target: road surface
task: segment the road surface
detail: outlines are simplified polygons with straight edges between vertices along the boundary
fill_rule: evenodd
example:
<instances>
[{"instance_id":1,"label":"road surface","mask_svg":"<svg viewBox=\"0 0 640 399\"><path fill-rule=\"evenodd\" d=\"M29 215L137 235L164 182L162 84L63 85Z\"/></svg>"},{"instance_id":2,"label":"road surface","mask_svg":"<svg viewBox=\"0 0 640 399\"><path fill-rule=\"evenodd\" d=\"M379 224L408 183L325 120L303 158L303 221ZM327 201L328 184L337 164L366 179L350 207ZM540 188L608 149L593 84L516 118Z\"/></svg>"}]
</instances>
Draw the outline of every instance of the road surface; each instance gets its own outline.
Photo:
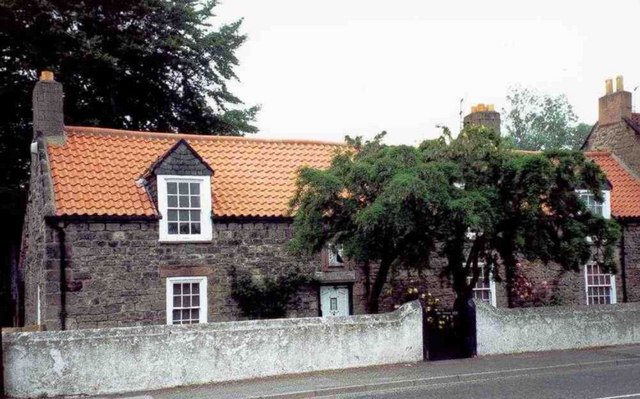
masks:
<instances>
[{"instance_id":1,"label":"road surface","mask_svg":"<svg viewBox=\"0 0 640 399\"><path fill-rule=\"evenodd\" d=\"M591 399L640 398L640 362L621 362L619 363L591 365L583 367L572 367L537 370L527 370L477 376L457 381L427 383L412 387L362 393L330 396L337 399L359 399L363 398L380 399L394 398L413 399L435 398L442 399L454 398L458 399L505 398L549 399L553 398L574 399Z\"/></svg>"}]
</instances>

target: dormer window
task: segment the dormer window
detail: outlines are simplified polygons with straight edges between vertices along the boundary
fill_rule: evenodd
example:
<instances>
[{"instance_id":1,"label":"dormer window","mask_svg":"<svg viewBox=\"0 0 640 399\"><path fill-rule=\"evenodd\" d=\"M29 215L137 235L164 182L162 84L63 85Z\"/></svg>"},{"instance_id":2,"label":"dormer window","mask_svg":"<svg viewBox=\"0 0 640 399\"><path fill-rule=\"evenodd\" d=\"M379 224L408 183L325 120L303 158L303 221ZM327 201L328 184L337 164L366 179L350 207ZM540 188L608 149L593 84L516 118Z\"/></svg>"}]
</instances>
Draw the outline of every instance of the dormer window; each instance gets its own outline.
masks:
<instances>
[{"instance_id":1,"label":"dormer window","mask_svg":"<svg viewBox=\"0 0 640 399\"><path fill-rule=\"evenodd\" d=\"M602 190L604 201L597 201L594 195L591 191L585 190L578 190L577 192L580 199L591 213L595 215L601 216L605 218L610 218L610 190Z\"/></svg>"},{"instance_id":2,"label":"dormer window","mask_svg":"<svg viewBox=\"0 0 640 399\"><path fill-rule=\"evenodd\" d=\"M163 175L157 177L158 197L159 210L161 215L160 224L160 241L208 241L212 239L211 211L211 176L171 176Z\"/></svg>"}]
</instances>

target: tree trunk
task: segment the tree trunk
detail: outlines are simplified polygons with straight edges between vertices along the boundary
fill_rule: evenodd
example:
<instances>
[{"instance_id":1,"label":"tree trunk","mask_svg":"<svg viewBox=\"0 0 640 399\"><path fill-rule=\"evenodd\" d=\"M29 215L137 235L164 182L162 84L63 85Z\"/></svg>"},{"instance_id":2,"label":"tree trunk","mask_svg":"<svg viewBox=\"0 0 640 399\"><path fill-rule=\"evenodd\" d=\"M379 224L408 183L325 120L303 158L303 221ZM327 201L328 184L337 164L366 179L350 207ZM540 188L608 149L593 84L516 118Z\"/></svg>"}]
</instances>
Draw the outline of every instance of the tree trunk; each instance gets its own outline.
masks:
<instances>
[{"instance_id":1,"label":"tree trunk","mask_svg":"<svg viewBox=\"0 0 640 399\"><path fill-rule=\"evenodd\" d=\"M515 273L517 266L517 259L514 255L513 249L509 247L504 247L502 250L500 255L502 259L505 269L505 276L507 292L508 306L509 308L513 308L515 306L514 295L517 295L514 291L515 287Z\"/></svg>"},{"instance_id":2,"label":"tree trunk","mask_svg":"<svg viewBox=\"0 0 640 399\"><path fill-rule=\"evenodd\" d=\"M389 272L392 263L392 259L382 259L373 285L370 292L369 297L368 305L370 313L379 313L379 298L381 294Z\"/></svg>"}]
</instances>

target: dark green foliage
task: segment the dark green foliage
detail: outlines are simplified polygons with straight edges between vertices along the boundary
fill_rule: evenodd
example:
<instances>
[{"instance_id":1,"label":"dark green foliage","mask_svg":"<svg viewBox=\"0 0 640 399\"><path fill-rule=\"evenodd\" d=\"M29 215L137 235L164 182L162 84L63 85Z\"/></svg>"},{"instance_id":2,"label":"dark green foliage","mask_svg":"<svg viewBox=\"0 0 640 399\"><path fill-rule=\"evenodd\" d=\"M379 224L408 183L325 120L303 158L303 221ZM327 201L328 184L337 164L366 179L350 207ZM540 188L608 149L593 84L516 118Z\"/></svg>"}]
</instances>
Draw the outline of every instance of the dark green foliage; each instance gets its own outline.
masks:
<instances>
[{"instance_id":1,"label":"dark green foliage","mask_svg":"<svg viewBox=\"0 0 640 399\"><path fill-rule=\"evenodd\" d=\"M580 149L592 126L582 123L576 124L577 118L565 95L554 96L546 94L542 94L530 89L512 88L507 97L508 108L502 111L505 119L506 134L508 143L516 148L524 150Z\"/></svg>"},{"instance_id":2,"label":"dark green foliage","mask_svg":"<svg viewBox=\"0 0 640 399\"><path fill-rule=\"evenodd\" d=\"M32 137L31 93L39 72L44 69L54 70L57 80L63 83L65 94L65 124L71 125L99 126L139 130L175 131L208 134L240 135L258 130L252 125L258 108L244 109L240 100L227 89L228 82L236 77L234 69L238 62L235 52L247 38L239 32L241 21L223 25L213 23L216 1L176 0L129 0L125 1L69 0L0 0L0 163L0 213L5 217L5 232L11 239L2 241L1 245L13 243L19 239L21 220L24 214L25 189L28 179L29 143ZM7 253L3 247L0 259Z\"/></svg>"},{"instance_id":3,"label":"dark green foliage","mask_svg":"<svg viewBox=\"0 0 640 399\"><path fill-rule=\"evenodd\" d=\"M239 271L234 268L231 272L231 293L232 297L238 304L244 315L253 319L263 319L284 318L287 312L288 306L295 295L302 286L311 282L310 278L302 273L298 270L291 270L283 274L277 275L268 275L261 278L256 278L248 271Z\"/></svg>"},{"instance_id":4,"label":"dark green foliage","mask_svg":"<svg viewBox=\"0 0 640 399\"><path fill-rule=\"evenodd\" d=\"M605 178L597 166L577 151L550 151L543 153L522 153L507 148L497 133L485 128L471 128L463 131L454 140L447 131L440 139L424 141L419 147L382 145L380 135L368 143L358 139L349 141L353 148L337 154L328 170L303 169L299 175L298 194L291 204L295 214L295 235L291 245L294 251L302 253L318 252L327 242L343 244L346 256L366 264L377 262L380 266L369 294L369 311L378 311L378 299L390 269L396 267L422 268L431 266L430 258L441 255L448 260L442 275L450 277L459 298L469 298L476 281L493 273L497 279L506 277L508 288L512 288L518 256L534 261L556 262L570 270L577 270L591 258L613 271L615 267L614 251L619 235L617 223L589 213L576 194L577 189L590 189L600 200ZM497 267L501 263L507 276L500 276ZM488 275L480 276L480 264Z\"/></svg>"}]
</instances>

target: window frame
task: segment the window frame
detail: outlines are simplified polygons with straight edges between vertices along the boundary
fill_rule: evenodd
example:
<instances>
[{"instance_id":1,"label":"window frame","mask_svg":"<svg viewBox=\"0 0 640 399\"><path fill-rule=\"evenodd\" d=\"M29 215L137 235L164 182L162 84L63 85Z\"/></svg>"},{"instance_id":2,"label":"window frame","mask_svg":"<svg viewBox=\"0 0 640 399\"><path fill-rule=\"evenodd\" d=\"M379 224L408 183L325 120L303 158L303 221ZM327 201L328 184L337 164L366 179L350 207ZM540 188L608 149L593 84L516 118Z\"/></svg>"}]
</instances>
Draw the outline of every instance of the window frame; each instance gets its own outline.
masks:
<instances>
[{"instance_id":1,"label":"window frame","mask_svg":"<svg viewBox=\"0 0 640 399\"><path fill-rule=\"evenodd\" d=\"M211 195L211 176L161 175L157 176L158 209L161 217L159 221L159 242L199 242L212 240L212 231L211 210L212 206ZM201 230L200 234L169 234L168 229L168 195L167 184L173 182L178 182L199 183L200 187L200 216Z\"/></svg>"},{"instance_id":2,"label":"window frame","mask_svg":"<svg viewBox=\"0 0 640 399\"><path fill-rule=\"evenodd\" d=\"M589 298L589 287L607 287L602 285L596 284L589 284L588 277L589 277L588 270L588 266L594 264L594 262L590 262L584 266L585 292L586 306L604 305L609 305L607 304L602 304L590 303ZM614 274L609 273L609 304L616 304L617 300L616 280ZM601 273L598 275L606 275L606 273Z\"/></svg>"},{"instance_id":3,"label":"window frame","mask_svg":"<svg viewBox=\"0 0 640 399\"><path fill-rule=\"evenodd\" d=\"M610 194L611 196L610 190L601 190L603 194L602 209L602 217L606 219L611 219L611 207ZM575 191L581 201L581 196L586 194L593 195L591 190L580 189ZM588 206L587 207L589 210Z\"/></svg>"},{"instance_id":4,"label":"window frame","mask_svg":"<svg viewBox=\"0 0 640 399\"><path fill-rule=\"evenodd\" d=\"M493 274L491 271L488 277L489 284L489 288L478 288L477 285L480 281L484 282L485 277L484 270L484 264L477 264L480 269L480 276L478 280L472 289L472 292L474 296L474 299L485 301L479 298L475 298L475 291L484 291L489 290L490 295L490 299L489 304L494 307L497 307L497 303L496 286L495 282L493 278ZM467 279L469 283L472 278L470 275Z\"/></svg>"},{"instance_id":5,"label":"window frame","mask_svg":"<svg viewBox=\"0 0 640 399\"><path fill-rule=\"evenodd\" d=\"M179 283L197 283L200 285L199 290L199 320L198 324L208 323L208 296L207 294L208 280L206 276L192 276L188 277L166 277L166 325L190 325L188 324L173 324L173 292L174 284Z\"/></svg>"},{"instance_id":6,"label":"window frame","mask_svg":"<svg viewBox=\"0 0 640 399\"><path fill-rule=\"evenodd\" d=\"M326 246L327 260L327 266L330 268L339 268L345 266L345 260L343 252L343 246L340 244L329 244ZM336 254L335 258L336 262L332 262L333 254ZM342 259L342 262L337 262L338 256Z\"/></svg>"}]
</instances>

